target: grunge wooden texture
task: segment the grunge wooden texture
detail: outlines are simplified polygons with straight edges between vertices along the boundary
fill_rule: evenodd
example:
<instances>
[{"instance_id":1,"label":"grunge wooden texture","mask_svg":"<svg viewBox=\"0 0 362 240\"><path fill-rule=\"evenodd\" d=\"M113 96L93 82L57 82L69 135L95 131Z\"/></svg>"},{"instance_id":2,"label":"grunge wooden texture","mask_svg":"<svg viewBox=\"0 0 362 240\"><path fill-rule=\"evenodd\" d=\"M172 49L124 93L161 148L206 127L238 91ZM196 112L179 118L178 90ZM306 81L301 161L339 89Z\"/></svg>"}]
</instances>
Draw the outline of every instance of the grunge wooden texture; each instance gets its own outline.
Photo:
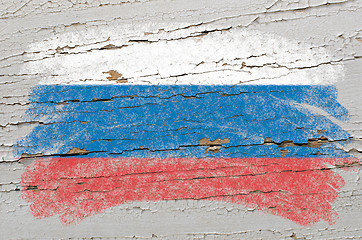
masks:
<instances>
[{"instance_id":1,"label":"grunge wooden texture","mask_svg":"<svg viewBox=\"0 0 362 240\"><path fill-rule=\"evenodd\" d=\"M362 237L362 194L360 166L362 146L362 33L362 2L358 0L308 0L303 1L273 0L249 1L129 0L0 0L0 172L0 239L289 239L354 239Z\"/></svg>"}]
</instances>

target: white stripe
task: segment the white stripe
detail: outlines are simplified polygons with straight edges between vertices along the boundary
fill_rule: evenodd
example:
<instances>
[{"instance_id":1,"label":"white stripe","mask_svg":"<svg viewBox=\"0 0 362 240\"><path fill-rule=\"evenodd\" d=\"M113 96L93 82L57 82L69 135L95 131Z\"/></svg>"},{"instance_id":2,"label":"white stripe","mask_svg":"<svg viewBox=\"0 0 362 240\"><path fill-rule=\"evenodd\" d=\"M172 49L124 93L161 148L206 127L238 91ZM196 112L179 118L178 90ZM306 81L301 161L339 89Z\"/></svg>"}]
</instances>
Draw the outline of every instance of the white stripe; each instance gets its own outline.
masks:
<instances>
[{"instance_id":1,"label":"white stripe","mask_svg":"<svg viewBox=\"0 0 362 240\"><path fill-rule=\"evenodd\" d=\"M342 64L331 64L331 57L324 48L312 48L305 44L278 36L256 31L234 30L210 33L204 36L169 41L161 40L152 43L146 42L127 42L125 47L108 50L99 50L103 46L116 43L117 36L122 36L122 31L113 31L110 35L110 40L100 44L95 48L91 46L77 46L74 42L84 42L85 37L95 39L106 34L101 32L87 32L70 35L58 35L56 39L51 39L31 45L29 51L41 52L44 56L34 54L34 59L23 65L22 72L40 76L40 84L151 84L222 85L251 84L303 85L330 84L342 78L344 70ZM105 73L113 69L127 79L127 83L107 79L110 75ZM63 50L55 52L56 47L63 47L73 41L74 47L68 48L65 55Z\"/></svg>"}]
</instances>

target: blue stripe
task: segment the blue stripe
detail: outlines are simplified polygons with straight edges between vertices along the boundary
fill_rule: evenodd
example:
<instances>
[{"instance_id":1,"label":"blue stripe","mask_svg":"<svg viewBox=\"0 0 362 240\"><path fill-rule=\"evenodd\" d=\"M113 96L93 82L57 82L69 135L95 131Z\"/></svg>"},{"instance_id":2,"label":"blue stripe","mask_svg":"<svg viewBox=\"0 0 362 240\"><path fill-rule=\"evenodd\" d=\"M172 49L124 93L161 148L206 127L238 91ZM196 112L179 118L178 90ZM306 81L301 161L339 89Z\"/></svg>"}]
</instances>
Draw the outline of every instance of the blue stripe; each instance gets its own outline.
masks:
<instances>
[{"instance_id":1,"label":"blue stripe","mask_svg":"<svg viewBox=\"0 0 362 240\"><path fill-rule=\"evenodd\" d=\"M15 155L42 153L46 155L55 154L64 154L74 147L93 152L86 157L103 157L110 156L133 157L292 157L310 157L320 153L322 157L345 157L349 156L339 146L340 142L328 142L317 148L305 147L308 140L323 136L331 140L344 140L349 138L349 134L340 127L325 117L309 111L297 104L306 104L318 107L338 119L344 121L348 119L348 111L337 102L336 88L332 86L184 86L158 86L112 85L105 86L79 85L51 85L34 87L30 98L31 104L27 112L27 120L40 122L27 137L16 144ZM231 142L223 144L220 153L206 152L207 146L197 146L201 138L210 138L211 140L229 138ZM275 142L292 141L300 145L281 148L275 144L263 145L266 136ZM289 151L282 153L281 149Z\"/></svg>"}]
</instances>

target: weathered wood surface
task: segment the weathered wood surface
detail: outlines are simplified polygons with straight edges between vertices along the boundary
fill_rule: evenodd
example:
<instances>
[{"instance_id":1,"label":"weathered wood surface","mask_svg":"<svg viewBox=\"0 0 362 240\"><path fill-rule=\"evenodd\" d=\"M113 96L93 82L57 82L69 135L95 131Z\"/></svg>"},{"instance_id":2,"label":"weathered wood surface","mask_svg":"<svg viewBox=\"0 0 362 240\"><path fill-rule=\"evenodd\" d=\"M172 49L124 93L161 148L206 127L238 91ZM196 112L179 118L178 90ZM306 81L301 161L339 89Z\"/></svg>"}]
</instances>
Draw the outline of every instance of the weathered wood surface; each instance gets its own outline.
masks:
<instances>
[{"instance_id":1,"label":"weathered wood surface","mask_svg":"<svg viewBox=\"0 0 362 240\"><path fill-rule=\"evenodd\" d=\"M16 148L17 144L40 125L57 123L57 117L39 120L26 118L26 113L32 100L32 89L40 82L49 82L65 83L71 81L117 81L117 84L142 82L146 84L157 79L160 83L180 81L186 83L199 84L210 79L222 79L231 85L236 84L233 80L245 78L249 81L259 81L265 79L282 78L286 71L289 79L321 81L334 84L338 92L338 102L349 111L350 119L343 121L333 118L330 114L311 107L311 111L316 111L331 119L349 134L349 138L337 137L333 140L345 142L340 151L361 159L362 143L362 62L361 58L362 50L362 2L358 0L350 1L337 0L327 1L319 0L297 1L278 0L246 1L227 0L223 1L155 0L144 1L72 0L47 1L43 0L2 0L0 6L0 77L1 81L0 140L0 230L2 239L96 238L105 239L123 238L198 239L351 239L362 237L362 194L360 164L354 164L352 171L345 171L349 166L332 166L333 170L344 178L345 185L332 205L339 217L332 226L323 221L307 226L302 226L290 220L245 206L219 201L185 200L174 200L150 202L133 202L115 206L85 219L76 224L62 225L57 216L36 219L29 209L30 203L22 198L21 176L28 165L33 163L39 155ZM198 144L212 154L230 142L226 133L219 144L211 144L207 134L200 137ZM46 144L39 153L45 156L82 153L79 149L57 149ZM270 58L263 58L270 49L279 53ZM236 52L246 47L241 56L235 56ZM264 144L278 144L271 140L265 139ZM95 106L99 101L89 101L88 106ZM125 147L125 151L132 152L132 148ZM23 159L19 162L19 155L23 154ZM51 141L44 136L45 141Z\"/></svg>"}]
</instances>

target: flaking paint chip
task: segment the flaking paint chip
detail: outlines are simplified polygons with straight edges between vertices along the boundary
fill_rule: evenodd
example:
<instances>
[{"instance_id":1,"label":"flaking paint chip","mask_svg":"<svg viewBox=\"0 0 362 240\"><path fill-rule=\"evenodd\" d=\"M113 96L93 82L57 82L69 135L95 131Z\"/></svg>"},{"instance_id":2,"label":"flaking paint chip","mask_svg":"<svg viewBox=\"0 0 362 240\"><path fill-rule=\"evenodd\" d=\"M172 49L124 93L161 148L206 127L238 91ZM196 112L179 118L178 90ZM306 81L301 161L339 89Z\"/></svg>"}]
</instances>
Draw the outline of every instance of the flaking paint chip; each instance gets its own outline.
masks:
<instances>
[{"instance_id":1,"label":"flaking paint chip","mask_svg":"<svg viewBox=\"0 0 362 240\"><path fill-rule=\"evenodd\" d=\"M199 145L204 146L208 146L219 145L227 143L230 143L230 138L226 138L222 139L218 138L213 141L210 140L210 138L203 138L199 140Z\"/></svg>"},{"instance_id":2,"label":"flaking paint chip","mask_svg":"<svg viewBox=\"0 0 362 240\"><path fill-rule=\"evenodd\" d=\"M70 155L81 155L89 153L91 151L84 150L86 149L81 149L74 147L65 154Z\"/></svg>"},{"instance_id":3,"label":"flaking paint chip","mask_svg":"<svg viewBox=\"0 0 362 240\"><path fill-rule=\"evenodd\" d=\"M111 81L113 80L116 80L117 83L127 83L128 81L128 80L124 78L122 74L114 70L110 70L106 72L102 72L105 74L109 74L110 76L106 78Z\"/></svg>"}]
</instances>

